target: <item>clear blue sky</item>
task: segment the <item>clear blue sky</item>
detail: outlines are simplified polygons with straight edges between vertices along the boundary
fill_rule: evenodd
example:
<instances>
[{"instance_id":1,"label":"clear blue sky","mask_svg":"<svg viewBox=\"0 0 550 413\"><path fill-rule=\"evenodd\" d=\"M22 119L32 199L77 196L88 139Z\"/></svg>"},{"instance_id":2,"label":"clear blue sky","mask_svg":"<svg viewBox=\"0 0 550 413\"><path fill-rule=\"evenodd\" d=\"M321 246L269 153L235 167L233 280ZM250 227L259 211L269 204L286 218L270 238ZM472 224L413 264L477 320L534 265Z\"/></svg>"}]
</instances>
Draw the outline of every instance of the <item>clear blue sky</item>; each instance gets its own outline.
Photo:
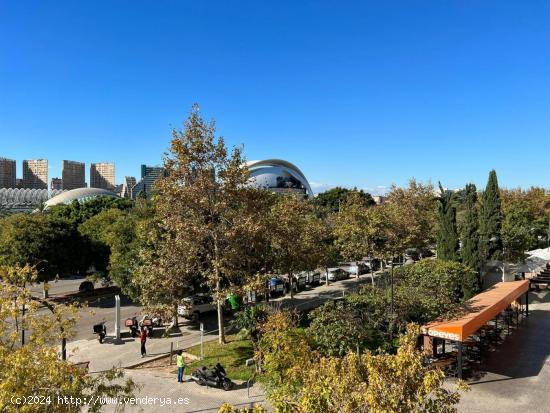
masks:
<instances>
[{"instance_id":1,"label":"clear blue sky","mask_svg":"<svg viewBox=\"0 0 550 413\"><path fill-rule=\"evenodd\" d=\"M116 161L118 183L124 175L138 175L140 163L158 164L168 145L171 127L179 127L193 102L198 102L205 116L217 119L219 132L231 144L244 143L247 159L281 157L297 164L315 186L341 185L380 190L392 183L403 184L411 177L455 188L471 181L484 186L489 169L496 168L503 186L550 185L550 3L546 1L332 1L118 1L32 1L0 0L0 155L17 159L19 175L21 159L46 158L50 160L50 178L60 175L61 160L98 161Z\"/></svg>"}]
</instances>

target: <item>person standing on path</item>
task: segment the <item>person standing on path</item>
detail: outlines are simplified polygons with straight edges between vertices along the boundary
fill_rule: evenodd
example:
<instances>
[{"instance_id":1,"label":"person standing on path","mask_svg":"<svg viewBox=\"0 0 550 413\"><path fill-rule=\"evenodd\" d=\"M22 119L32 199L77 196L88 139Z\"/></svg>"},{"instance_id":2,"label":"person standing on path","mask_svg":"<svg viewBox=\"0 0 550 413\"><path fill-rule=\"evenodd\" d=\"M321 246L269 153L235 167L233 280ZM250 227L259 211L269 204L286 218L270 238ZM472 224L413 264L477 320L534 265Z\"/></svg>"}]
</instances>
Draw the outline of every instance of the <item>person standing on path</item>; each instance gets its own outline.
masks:
<instances>
[{"instance_id":1,"label":"person standing on path","mask_svg":"<svg viewBox=\"0 0 550 413\"><path fill-rule=\"evenodd\" d=\"M178 369L178 381L179 383L183 383L184 370L185 364L184 358L182 350L179 350L176 357L176 361Z\"/></svg>"},{"instance_id":2,"label":"person standing on path","mask_svg":"<svg viewBox=\"0 0 550 413\"><path fill-rule=\"evenodd\" d=\"M144 358L146 354L146 347L147 335L145 327L142 326L140 334L141 350L141 357Z\"/></svg>"}]
</instances>

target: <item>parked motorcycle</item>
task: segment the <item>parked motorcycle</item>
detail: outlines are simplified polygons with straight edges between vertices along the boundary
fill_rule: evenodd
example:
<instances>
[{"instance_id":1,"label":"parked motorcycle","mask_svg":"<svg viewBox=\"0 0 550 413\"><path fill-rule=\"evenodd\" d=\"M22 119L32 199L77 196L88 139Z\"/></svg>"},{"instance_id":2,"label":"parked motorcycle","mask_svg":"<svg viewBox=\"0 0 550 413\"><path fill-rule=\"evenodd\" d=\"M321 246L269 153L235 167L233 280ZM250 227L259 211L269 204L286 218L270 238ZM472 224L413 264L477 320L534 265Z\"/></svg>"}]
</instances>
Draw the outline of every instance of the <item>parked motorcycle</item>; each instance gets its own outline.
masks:
<instances>
[{"instance_id":1,"label":"parked motorcycle","mask_svg":"<svg viewBox=\"0 0 550 413\"><path fill-rule=\"evenodd\" d=\"M145 327L146 331L148 337L152 337L153 333L154 327L158 327L157 328L162 326L162 321L160 317L151 317L146 315L141 319L140 324L139 322L140 327Z\"/></svg>"},{"instance_id":2,"label":"parked motorcycle","mask_svg":"<svg viewBox=\"0 0 550 413\"><path fill-rule=\"evenodd\" d=\"M235 385L226 375L224 368L218 363L214 368L210 369L204 366L200 369L196 369L191 375L191 379L201 386L213 387L218 388L222 388L226 391L231 390Z\"/></svg>"},{"instance_id":3,"label":"parked motorcycle","mask_svg":"<svg viewBox=\"0 0 550 413\"><path fill-rule=\"evenodd\" d=\"M93 332L98 335L98 340L100 344L102 344L106 335L106 329L105 322L102 322L93 326Z\"/></svg>"},{"instance_id":4,"label":"parked motorcycle","mask_svg":"<svg viewBox=\"0 0 550 413\"><path fill-rule=\"evenodd\" d=\"M132 339L133 338L137 337L139 333L139 327L138 322L136 317L130 317L132 318L127 318L125 322L125 326L129 328Z\"/></svg>"}]
</instances>

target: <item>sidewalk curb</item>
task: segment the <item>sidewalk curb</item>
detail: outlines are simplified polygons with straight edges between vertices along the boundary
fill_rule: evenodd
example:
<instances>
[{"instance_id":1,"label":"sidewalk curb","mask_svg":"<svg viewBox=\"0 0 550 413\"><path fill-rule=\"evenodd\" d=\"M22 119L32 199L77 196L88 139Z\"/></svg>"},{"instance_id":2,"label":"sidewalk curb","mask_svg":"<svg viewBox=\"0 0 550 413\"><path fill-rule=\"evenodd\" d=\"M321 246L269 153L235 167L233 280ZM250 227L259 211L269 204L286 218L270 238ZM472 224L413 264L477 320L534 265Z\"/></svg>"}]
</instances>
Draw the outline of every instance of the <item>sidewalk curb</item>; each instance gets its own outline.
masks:
<instances>
[{"instance_id":1,"label":"sidewalk curb","mask_svg":"<svg viewBox=\"0 0 550 413\"><path fill-rule=\"evenodd\" d=\"M149 362L165 357L170 354L170 352L166 352L164 353L155 355L155 356L150 357L146 357L138 362L130 365L128 366L121 367L121 368L126 369L133 369Z\"/></svg>"}]
</instances>

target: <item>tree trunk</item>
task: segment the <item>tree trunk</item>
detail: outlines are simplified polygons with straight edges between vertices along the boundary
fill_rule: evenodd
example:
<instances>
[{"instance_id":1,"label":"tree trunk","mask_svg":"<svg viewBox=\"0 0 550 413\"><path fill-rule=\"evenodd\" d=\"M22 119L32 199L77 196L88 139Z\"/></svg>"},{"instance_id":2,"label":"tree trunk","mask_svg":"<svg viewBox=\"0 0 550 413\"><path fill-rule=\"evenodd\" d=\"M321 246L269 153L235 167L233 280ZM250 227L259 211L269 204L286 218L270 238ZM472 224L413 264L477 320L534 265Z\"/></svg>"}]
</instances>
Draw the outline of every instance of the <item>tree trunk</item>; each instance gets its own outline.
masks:
<instances>
[{"instance_id":1,"label":"tree trunk","mask_svg":"<svg viewBox=\"0 0 550 413\"><path fill-rule=\"evenodd\" d=\"M217 304L218 326L219 332L218 334L219 344L225 344L226 342L225 338L224 321L223 306L223 302L220 296L221 288L221 280L218 266L216 264L214 269L216 282ZM216 263L218 263L219 253L218 247L217 238L216 234L214 234L214 259Z\"/></svg>"},{"instance_id":2,"label":"tree trunk","mask_svg":"<svg viewBox=\"0 0 550 413\"><path fill-rule=\"evenodd\" d=\"M225 338L224 323L223 302L221 298L218 297L217 302L218 325L219 333L218 335L219 339L219 344L225 344L226 342ZM217 291L219 295L221 288L221 287L219 278L218 276L217 285Z\"/></svg>"},{"instance_id":3,"label":"tree trunk","mask_svg":"<svg viewBox=\"0 0 550 413\"><path fill-rule=\"evenodd\" d=\"M178 311L178 304L175 304L174 307L174 313L172 317L172 328L173 328L177 330L179 326L179 321L178 314L177 309Z\"/></svg>"},{"instance_id":4,"label":"tree trunk","mask_svg":"<svg viewBox=\"0 0 550 413\"><path fill-rule=\"evenodd\" d=\"M329 286L328 271L328 267L325 267L326 275L326 286Z\"/></svg>"},{"instance_id":5,"label":"tree trunk","mask_svg":"<svg viewBox=\"0 0 550 413\"><path fill-rule=\"evenodd\" d=\"M372 263L372 258L369 258L369 264L371 272L371 283L373 288L375 287L374 276L374 271Z\"/></svg>"},{"instance_id":6,"label":"tree trunk","mask_svg":"<svg viewBox=\"0 0 550 413\"><path fill-rule=\"evenodd\" d=\"M290 296L291 300L292 300L294 296L293 285L293 278L292 271L290 271L289 274L289 280L290 292Z\"/></svg>"}]
</instances>

